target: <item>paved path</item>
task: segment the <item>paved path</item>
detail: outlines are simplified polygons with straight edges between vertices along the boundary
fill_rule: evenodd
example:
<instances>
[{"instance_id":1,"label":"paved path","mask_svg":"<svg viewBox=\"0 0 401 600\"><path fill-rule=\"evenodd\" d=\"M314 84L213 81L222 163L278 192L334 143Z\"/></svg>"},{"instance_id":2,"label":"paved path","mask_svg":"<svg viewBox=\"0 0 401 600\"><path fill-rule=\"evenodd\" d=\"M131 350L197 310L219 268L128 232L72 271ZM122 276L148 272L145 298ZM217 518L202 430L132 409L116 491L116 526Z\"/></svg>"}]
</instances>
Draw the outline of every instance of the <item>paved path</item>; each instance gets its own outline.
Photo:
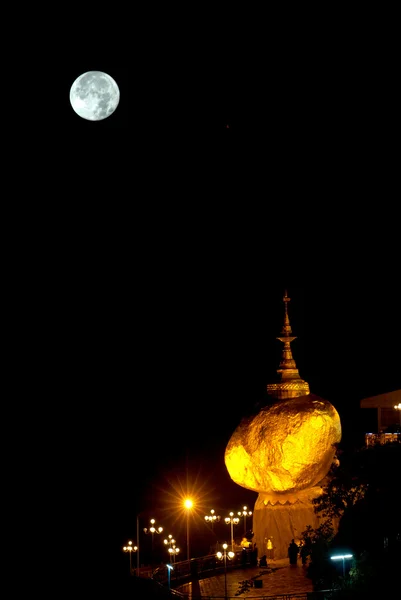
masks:
<instances>
[{"instance_id":1,"label":"paved path","mask_svg":"<svg viewBox=\"0 0 401 600\"><path fill-rule=\"evenodd\" d=\"M306 577L306 568L301 566L300 560L297 566L290 566L287 558L282 560L270 561L268 569L259 568L239 569L227 573L227 598L248 598L274 595L303 593L313 591L312 581ZM189 600L195 600L201 596L220 597L224 598L225 588L224 573L211 578L207 578L180 586L176 589L189 595ZM248 580L262 573L258 578L263 581L262 588L249 587L240 593L241 588L240 581Z\"/></svg>"}]
</instances>

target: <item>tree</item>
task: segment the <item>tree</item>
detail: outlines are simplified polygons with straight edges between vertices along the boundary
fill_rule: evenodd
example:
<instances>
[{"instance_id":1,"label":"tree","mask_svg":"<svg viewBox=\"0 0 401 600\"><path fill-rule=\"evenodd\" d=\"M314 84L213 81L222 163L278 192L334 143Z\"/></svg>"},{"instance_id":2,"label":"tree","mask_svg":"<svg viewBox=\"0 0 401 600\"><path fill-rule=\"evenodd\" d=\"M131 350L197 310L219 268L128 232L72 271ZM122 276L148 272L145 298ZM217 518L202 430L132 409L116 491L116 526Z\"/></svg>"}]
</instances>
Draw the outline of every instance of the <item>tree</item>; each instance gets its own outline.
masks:
<instances>
[{"instance_id":1,"label":"tree","mask_svg":"<svg viewBox=\"0 0 401 600\"><path fill-rule=\"evenodd\" d=\"M379 581L382 589L385 584L390 590L398 573L395 566L400 559L401 537L401 519L398 503L399 468L401 456L401 444L392 443L342 453L341 463L332 469L323 487L323 494L314 501L316 513L320 513L328 521L317 529L307 528L303 534L304 543L310 547L310 561L308 573L317 588L329 583L332 570L327 564L330 551L347 549L354 555L355 561L345 584L339 577L330 583L335 586L339 582L344 587L352 586L362 592L372 590L373 581ZM333 518L339 518L338 534L331 536L329 524Z\"/></svg>"},{"instance_id":2,"label":"tree","mask_svg":"<svg viewBox=\"0 0 401 600\"><path fill-rule=\"evenodd\" d=\"M321 513L323 517L330 518L341 518L346 510L349 509L365 496L367 484L362 475L363 469L361 466L363 462L363 458L360 454L361 450L355 453L344 454L341 462L333 463L330 471L323 485L323 494L312 501L314 505L316 513Z\"/></svg>"},{"instance_id":3,"label":"tree","mask_svg":"<svg viewBox=\"0 0 401 600\"><path fill-rule=\"evenodd\" d=\"M310 560L307 569L307 575L312 579L315 589L321 589L330 588L335 577L335 568L328 560L331 543L334 537L334 528L331 519L326 519L319 527L314 530L310 525L301 533L302 546L302 550Z\"/></svg>"}]
</instances>

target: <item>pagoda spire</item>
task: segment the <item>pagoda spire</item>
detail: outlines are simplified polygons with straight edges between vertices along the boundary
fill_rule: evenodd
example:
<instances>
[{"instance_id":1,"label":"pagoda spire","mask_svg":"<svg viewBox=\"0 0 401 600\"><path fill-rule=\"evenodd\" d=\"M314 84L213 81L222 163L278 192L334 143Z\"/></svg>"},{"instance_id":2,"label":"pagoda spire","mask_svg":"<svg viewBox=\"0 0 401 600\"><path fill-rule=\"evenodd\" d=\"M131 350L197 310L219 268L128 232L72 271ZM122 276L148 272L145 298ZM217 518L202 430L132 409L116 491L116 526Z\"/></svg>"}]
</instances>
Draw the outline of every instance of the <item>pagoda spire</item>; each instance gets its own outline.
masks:
<instances>
[{"instance_id":1,"label":"pagoda spire","mask_svg":"<svg viewBox=\"0 0 401 600\"><path fill-rule=\"evenodd\" d=\"M280 337L275 338L283 343L282 358L277 373L279 378L279 382L266 385L268 394L280 399L285 399L309 394L309 384L301 379L294 359L292 355L291 342L298 338L293 335L288 313L288 304L291 299L288 294L286 289L283 297L284 307L284 322Z\"/></svg>"},{"instance_id":2,"label":"pagoda spire","mask_svg":"<svg viewBox=\"0 0 401 600\"><path fill-rule=\"evenodd\" d=\"M277 372L282 380L287 379L293 379L296 375L299 379L299 373L292 355L291 342L295 340L297 336L292 336L292 330L288 314L288 304L291 299L288 295L286 290L283 298L284 306L284 324L281 332L281 336L276 338L284 344L282 354L282 359L280 363L280 367Z\"/></svg>"}]
</instances>

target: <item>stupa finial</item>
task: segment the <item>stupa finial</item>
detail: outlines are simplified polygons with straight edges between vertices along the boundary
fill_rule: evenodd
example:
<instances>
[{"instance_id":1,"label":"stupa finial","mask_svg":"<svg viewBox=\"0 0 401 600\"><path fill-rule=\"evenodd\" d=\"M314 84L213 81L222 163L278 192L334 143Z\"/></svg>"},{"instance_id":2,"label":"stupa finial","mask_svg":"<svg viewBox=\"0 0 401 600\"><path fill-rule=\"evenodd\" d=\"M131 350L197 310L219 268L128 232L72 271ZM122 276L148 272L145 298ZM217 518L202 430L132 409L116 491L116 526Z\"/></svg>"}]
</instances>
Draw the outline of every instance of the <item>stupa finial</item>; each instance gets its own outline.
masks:
<instances>
[{"instance_id":1,"label":"stupa finial","mask_svg":"<svg viewBox=\"0 0 401 600\"><path fill-rule=\"evenodd\" d=\"M292 336L292 329L290 323L288 312L288 304L291 299L288 294L286 289L283 297L284 307L284 322L280 337L277 337L283 344L282 358L278 369L277 370L280 382L267 385L267 390L269 394L281 399L309 394L309 384L301 379L294 359L292 355L291 342L296 339L296 336Z\"/></svg>"},{"instance_id":2,"label":"stupa finial","mask_svg":"<svg viewBox=\"0 0 401 600\"><path fill-rule=\"evenodd\" d=\"M288 295L286 289L284 295L283 299L285 311L284 318L284 323L283 328L281 333L285 335L289 335L293 332L292 331L290 324L288 313L288 308L287 306L291 299ZM296 339L295 337L292 339Z\"/></svg>"}]
</instances>

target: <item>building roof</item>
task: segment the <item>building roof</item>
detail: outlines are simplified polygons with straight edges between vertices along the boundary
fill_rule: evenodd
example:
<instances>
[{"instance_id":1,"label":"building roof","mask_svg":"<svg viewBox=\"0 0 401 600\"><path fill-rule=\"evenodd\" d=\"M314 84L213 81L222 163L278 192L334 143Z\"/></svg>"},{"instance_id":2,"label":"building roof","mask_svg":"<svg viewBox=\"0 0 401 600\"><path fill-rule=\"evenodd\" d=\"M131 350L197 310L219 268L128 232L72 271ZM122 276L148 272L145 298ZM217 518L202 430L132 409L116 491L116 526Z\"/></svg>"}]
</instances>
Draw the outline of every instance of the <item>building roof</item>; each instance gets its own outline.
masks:
<instances>
[{"instance_id":1,"label":"building roof","mask_svg":"<svg viewBox=\"0 0 401 600\"><path fill-rule=\"evenodd\" d=\"M362 399L360 402L360 408L393 408L401 402L401 389L394 391Z\"/></svg>"}]
</instances>

